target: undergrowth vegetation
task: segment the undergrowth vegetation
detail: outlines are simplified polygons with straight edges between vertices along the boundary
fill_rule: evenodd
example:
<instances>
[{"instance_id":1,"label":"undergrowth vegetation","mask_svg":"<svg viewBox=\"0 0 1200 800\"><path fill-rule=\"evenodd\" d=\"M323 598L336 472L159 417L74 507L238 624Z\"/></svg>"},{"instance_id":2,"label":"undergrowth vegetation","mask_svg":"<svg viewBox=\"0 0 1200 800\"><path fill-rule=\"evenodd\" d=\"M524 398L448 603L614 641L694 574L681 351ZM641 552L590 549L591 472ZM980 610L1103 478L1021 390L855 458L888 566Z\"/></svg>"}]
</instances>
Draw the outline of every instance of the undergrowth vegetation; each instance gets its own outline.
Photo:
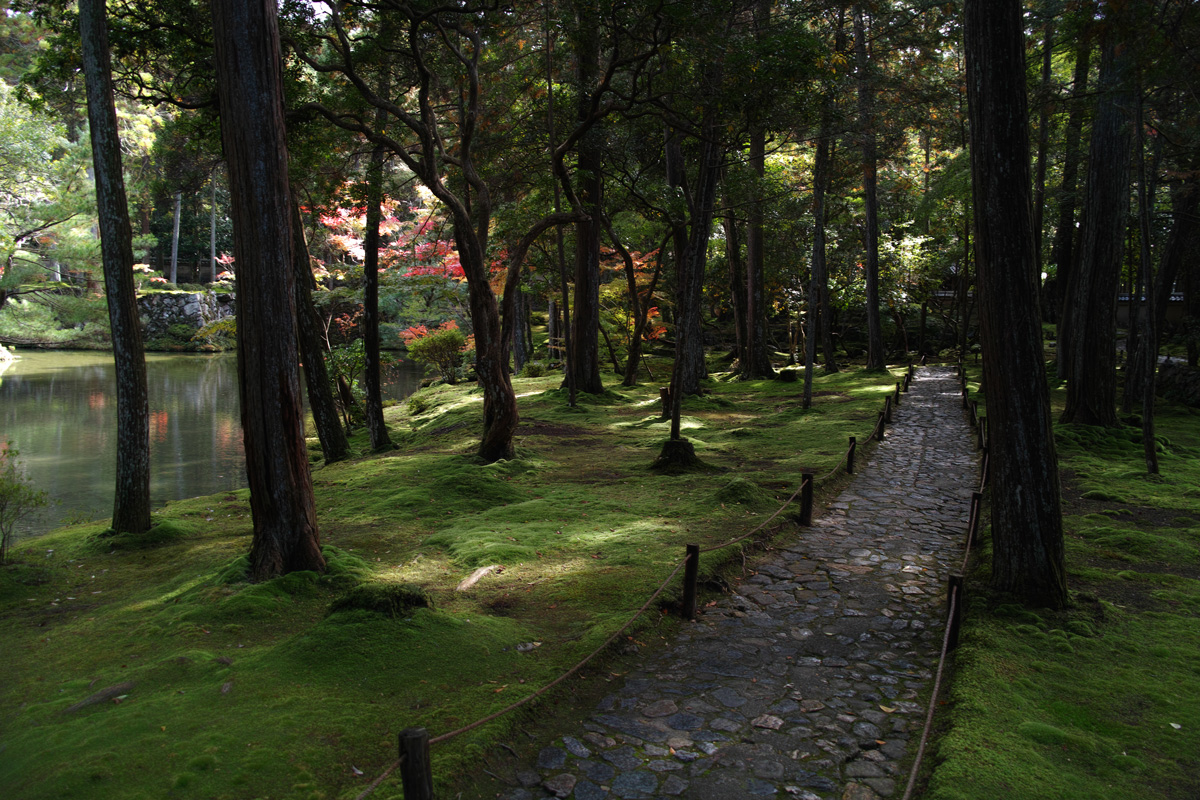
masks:
<instances>
[{"instance_id":1,"label":"undergrowth vegetation","mask_svg":"<svg viewBox=\"0 0 1200 800\"><path fill-rule=\"evenodd\" d=\"M1161 476L1146 475L1140 426L1107 429L1059 424L1056 437L1064 485L1064 521L1071 606L1063 612L1021 608L987 598L987 540L968 588L968 606L950 699L949 729L941 740L927 798L934 800L1066 798L1084 800L1122 800L1133 797L1179 799L1200 797L1200 506L1200 411L1160 402L1155 418ZM1052 398L1061 411L1062 390Z\"/></svg>"},{"instance_id":2,"label":"undergrowth vegetation","mask_svg":"<svg viewBox=\"0 0 1200 800\"><path fill-rule=\"evenodd\" d=\"M615 388L570 407L559 376L515 378L522 418L515 459L485 466L471 457L481 428L482 397L472 385L436 385L385 412L397 450L313 469L327 573L297 572L259 585L245 582L251 523L246 490L170 503L142 536L114 535L101 523L76 526L16 545L13 565L0 570L0 620L6 679L0 686L0 786L13 798L354 798L394 757L397 731L421 725L437 736L475 721L546 685L600 645L640 607L682 558L685 543L715 546L755 527L795 490L803 471L825 476L839 466L851 434L864 443L901 370L890 373L847 372L817 377L813 408L802 411L798 382L712 382L706 395L685 401L684 432L711 470L676 476L657 475L648 468L669 432L655 387ZM506 716L433 748L434 772L440 791L468 778L494 744L510 740L529 718L527 711ZM564 703L603 692L618 655L611 651L540 703ZM627 633L636 640L664 636L674 623L666 611L678 596L677 580L658 607ZM706 555L700 567L706 580L737 566L746 543ZM757 539L761 544L791 525L785 514ZM400 797L398 776L375 792L378 798ZM476 584L458 591L459 584L482 568Z\"/></svg>"}]
</instances>

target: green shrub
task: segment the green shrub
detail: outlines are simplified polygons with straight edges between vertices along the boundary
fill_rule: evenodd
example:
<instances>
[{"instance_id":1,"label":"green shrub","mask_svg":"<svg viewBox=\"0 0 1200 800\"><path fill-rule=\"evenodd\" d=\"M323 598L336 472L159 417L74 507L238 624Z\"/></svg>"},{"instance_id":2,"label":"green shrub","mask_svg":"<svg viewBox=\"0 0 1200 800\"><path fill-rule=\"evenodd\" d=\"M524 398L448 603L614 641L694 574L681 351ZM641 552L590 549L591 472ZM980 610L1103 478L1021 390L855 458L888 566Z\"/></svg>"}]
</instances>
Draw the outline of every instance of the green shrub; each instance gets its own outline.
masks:
<instances>
[{"instance_id":1,"label":"green shrub","mask_svg":"<svg viewBox=\"0 0 1200 800\"><path fill-rule=\"evenodd\" d=\"M548 371L548 367L546 363L542 361L530 361L525 364L520 373L520 377L531 378L536 378L545 376Z\"/></svg>"},{"instance_id":2,"label":"green shrub","mask_svg":"<svg viewBox=\"0 0 1200 800\"><path fill-rule=\"evenodd\" d=\"M442 379L451 384L456 383L463 360L463 350L467 342L466 336L456 327L444 327L440 329L410 338L407 344L407 351L410 358L436 367Z\"/></svg>"},{"instance_id":3,"label":"green shrub","mask_svg":"<svg viewBox=\"0 0 1200 800\"><path fill-rule=\"evenodd\" d=\"M18 452L11 442L5 442L5 447L0 450L0 564L6 564L8 559L8 551L14 536L16 523L32 514L38 509L47 505L49 501L46 492L32 488L24 474L19 470Z\"/></svg>"}]
</instances>

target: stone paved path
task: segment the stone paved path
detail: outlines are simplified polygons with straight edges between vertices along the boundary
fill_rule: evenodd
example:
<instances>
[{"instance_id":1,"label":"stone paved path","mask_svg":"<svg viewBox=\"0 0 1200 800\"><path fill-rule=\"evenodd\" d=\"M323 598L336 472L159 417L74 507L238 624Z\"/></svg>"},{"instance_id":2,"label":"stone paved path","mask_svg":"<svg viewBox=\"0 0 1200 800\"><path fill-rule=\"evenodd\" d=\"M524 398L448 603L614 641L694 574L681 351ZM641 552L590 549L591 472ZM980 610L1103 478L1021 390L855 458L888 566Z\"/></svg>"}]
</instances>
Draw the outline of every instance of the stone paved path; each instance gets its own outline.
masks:
<instances>
[{"instance_id":1,"label":"stone paved path","mask_svg":"<svg viewBox=\"0 0 1200 800\"><path fill-rule=\"evenodd\" d=\"M508 800L531 800L553 797L587 800L683 797L704 800L775 798L868 800L902 795L907 776L900 774L898 763L916 747L926 712L919 700L931 681L941 647L946 577L961 564L971 491L978 485L977 458L952 369L919 368L886 436L849 487L789 547L775 552L731 593L681 632L676 642L628 675L621 689L603 700L574 736L565 736L540 751L537 763L515 774L521 786L503 795Z\"/></svg>"}]
</instances>

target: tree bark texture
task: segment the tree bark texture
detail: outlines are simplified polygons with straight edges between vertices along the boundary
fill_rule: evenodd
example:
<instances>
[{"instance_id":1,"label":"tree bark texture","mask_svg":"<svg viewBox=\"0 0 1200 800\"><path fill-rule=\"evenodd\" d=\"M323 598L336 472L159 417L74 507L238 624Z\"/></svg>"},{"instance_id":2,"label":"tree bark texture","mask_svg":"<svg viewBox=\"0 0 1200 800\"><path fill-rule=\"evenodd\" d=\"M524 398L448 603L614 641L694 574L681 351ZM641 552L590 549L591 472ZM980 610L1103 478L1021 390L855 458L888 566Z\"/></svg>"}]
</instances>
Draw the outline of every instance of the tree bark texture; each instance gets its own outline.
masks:
<instances>
[{"instance_id":1,"label":"tree bark texture","mask_svg":"<svg viewBox=\"0 0 1200 800\"><path fill-rule=\"evenodd\" d=\"M381 381L379 293L379 268L380 226L382 217L384 148L380 143L372 147L368 169L367 204L364 237L364 314L363 318L365 414L372 451L376 452L391 449L392 445L383 416ZM378 110L375 123L381 126L386 120L386 115Z\"/></svg>"},{"instance_id":2,"label":"tree bark texture","mask_svg":"<svg viewBox=\"0 0 1200 800\"><path fill-rule=\"evenodd\" d=\"M754 125L751 130L749 154L750 167L755 177L747 227L746 258L746 324L747 358L742 365L741 374L743 378L752 379L770 378L774 376L767 339L767 318L765 300L764 222L762 193L765 174L765 149L766 131L762 125Z\"/></svg>"},{"instance_id":3,"label":"tree bark texture","mask_svg":"<svg viewBox=\"0 0 1200 800\"><path fill-rule=\"evenodd\" d=\"M313 276L298 203L292 198L294 288L299 352L304 366L304 373L310 408L326 464L344 460L349 454L348 440L341 422L325 358L323 331L312 296Z\"/></svg>"},{"instance_id":4,"label":"tree bark texture","mask_svg":"<svg viewBox=\"0 0 1200 800\"><path fill-rule=\"evenodd\" d=\"M749 361L748 342L748 326L746 320L748 310L746 268L742 256L740 229L732 202L726 208L724 219L725 242L730 284L730 303L734 319L735 342L738 373L744 375L745 364Z\"/></svg>"},{"instance_id":5,"label":"tree bark texture","mask_svg":"<svg viewBox=\"0 0 1200 800\"><path fill-rule=\"evenodd\" d=\"M150 528L149 427L148 394L143 347L133 272L132 228L128 213L111 73L111 62L104 0L82 0L79 5L79 17L103 265L115 367L117 398L117 466L112 528L118 532L141 533Z\"/></svg>"},{"instance_id":6,"label":"tree bark texture","mask_svg":"<svg viewBox=\"0 0 1200 800\"><path fill-rule=\"evenodd\" d=\"M869 74L870 63L867 52L864 13L861 4L856 4L853 11L854 23L859 118L864 200L865 289L868 345L867 369L884 369L886 365L884 353L880 311L879 288L877 166L878 156L874 117L874 91Z\"/></svg>"},{"instance_id":7,"label":"tree bark texture","mask_svg":"<svg viewBox=\"0 0 1200 800\"><path fill-rule=\"evenodd\" d=\"M1120 52L1112 22L1106 28L1100 70L1097 106L1091 137L1087 187L1082 224L1079 263L1072 275L1069 293L1071 343L1068 363L1066 404L1062 422L1117 427L1116 404L1115 357L1116 324L1115 309L1129 201L1129 170L1132 142L1132 126L1128 111L1134 106L1126 77L1128 55Z\"/></svg>"},{"instance_id":8,"label":"tree bark texture","mask_svg":"<svg viewBox=\"0 0 1200 800\"><path fill-rule=\"evenodd\" d=\"M993 588L1037 606L1063 607L1067 600L1059 481L1047 385L1044 377L1030 195L1029 143L1021 3L1017 0L967 0L965 18L966 63L971 137L970 143L984 367L990 432L990 466L992 478Z\"/></svg>"},{"instance_id":9,"label":"tree bark texture","mask_svg":"<svg viewBox=\"0 0 1200 800\"><path fill-rule=\"evenodd\" d=\"M594 394L602 393L604 389L600 375L599 333L600 329L600 306L599 301L601 220L603 183L602 174L601 132L594 126L579 141L577 147L577 177L579 201L588 219L575 223L574 288L570 368L574 370L576 390ZM579 0L576 5L578 27L576 37L576 74L579 86L577 116L581 124L591 113L591 88L596 82L599 70L600 47L598 14L593 0Z\"/></svg>"},{"instance_id":10,"label":"tree bark texture","mask_svg":"<svg viewBox=\"0 0 1200 800\"><path fill-rule=\"evenodd\" d=\"M275 4L272 0L211 0L223 150L228 165L239 295L237 312L239 388L243 434L253 522L250 572L251 580L266 580L294 570L324 571L303 427L296 342L292 216L283 110L280 49Z\"/></svg>"},{"instance_id":11,"label":"tree bark texture","mask_svg":"<svg viewBox=\"0 0 1200 800\"><path fill-rule=\"evenodd\" d=\"M1071 277L1076 267L1076 240L1075 213L1077 206L1078 176L1085 104L1081 97L1087 89L1091 48L1090 37L1081 36L1076 51L1076 61L1072 89L1073 97L1071 101L1066 128L1061 187L1059 194L1059 217L1052 249L1056 272L1055 282L1058 298L1058 320L1056 366L1057 376L1064 379L1067 375L1071 342L1069 291Z\"/></svg>"}]
</instances>

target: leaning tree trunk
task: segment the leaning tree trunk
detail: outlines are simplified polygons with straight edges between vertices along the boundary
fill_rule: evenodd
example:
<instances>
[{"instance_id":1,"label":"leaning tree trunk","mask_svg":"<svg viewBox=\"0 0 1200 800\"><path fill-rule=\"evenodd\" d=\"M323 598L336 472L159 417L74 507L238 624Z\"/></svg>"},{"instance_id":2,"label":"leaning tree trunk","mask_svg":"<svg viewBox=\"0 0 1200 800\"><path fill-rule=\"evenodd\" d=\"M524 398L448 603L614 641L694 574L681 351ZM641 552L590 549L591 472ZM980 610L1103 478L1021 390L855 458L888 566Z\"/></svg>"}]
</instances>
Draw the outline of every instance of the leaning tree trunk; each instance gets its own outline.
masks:
<instances>
[{"instance_id":1,"label":"leaning tree trunk","mask_svg":"<svg viewBox=\"0 0 1200 800\"><path fill-rule=\"evenodd\" d=\"M239 294L237 311L239 392L253 528L249 577L264 580L295 570L324 571L304 433L296 346L291 205L283 109L281 59L275 3L271 0L211 0L223 149L228 166Z\"/></svg>"},{"instance_id":2,"label":"leaning tree trunk","mask_svg":"<svg viewBox=\"0 0 1200 800\"><path fill-rule=\"evenodd\" d=\"M1020 0L967 0L965 30L978 281L990 436L993 550L992 587L999 592L1012 594L1030 605L1062 608L1067 602L1059 480L1047 386L1044 375L1031 209L1028 128L1026 104L1022 15Z\"/></svg>"},{"instance_id":3,"label":"leaning tree trunk","mask_svg":"<svg viewBox=\"0 0 1200 800\"><path fill-rule=\"evenodd\" d=\"M1126 84L1128 53L1123 50L1110 25L1106 30L1099 80L1099 96L1092 132L1079 262L1073 273L1069 292L1071 345L1064 422L1115 427L1119 424L1116 415L1115 346L1116 330L1114 309L1122 261L1122 248L1129 197L1128 169L1131 155L1132 127L1128 114L1133 99Z\"/></svg>"},{"instance_id":4,"label":"leaning tree trunk","mask_svg":"<svg viewBox=\"0 0 1200 800\"><path fill-rule=\"evenodd\" d=\"M144 355L133 273L132 231L124 186L118 123L115 109L104 0L83 0L79 5L79 18L95 179L104 276L115 366L117 398L117 471L112 528L119 532L142 533L150 528L149 429L148 395Z\"/></svg>"},{"instance_id":5,"label":"leaning tree trunk","mask_svg":"<svg viewBox=\"0 0 1200 800\"><path fill-rule=\"evenodd\" d=\"M342 426L325 359L323 331L312 296L313 276L298 203L292 198L294 288L297 317L298 344L311 412L326 464L343 460L349 456L349 445L345 431Z\"/></svg>"}]
</instances>

